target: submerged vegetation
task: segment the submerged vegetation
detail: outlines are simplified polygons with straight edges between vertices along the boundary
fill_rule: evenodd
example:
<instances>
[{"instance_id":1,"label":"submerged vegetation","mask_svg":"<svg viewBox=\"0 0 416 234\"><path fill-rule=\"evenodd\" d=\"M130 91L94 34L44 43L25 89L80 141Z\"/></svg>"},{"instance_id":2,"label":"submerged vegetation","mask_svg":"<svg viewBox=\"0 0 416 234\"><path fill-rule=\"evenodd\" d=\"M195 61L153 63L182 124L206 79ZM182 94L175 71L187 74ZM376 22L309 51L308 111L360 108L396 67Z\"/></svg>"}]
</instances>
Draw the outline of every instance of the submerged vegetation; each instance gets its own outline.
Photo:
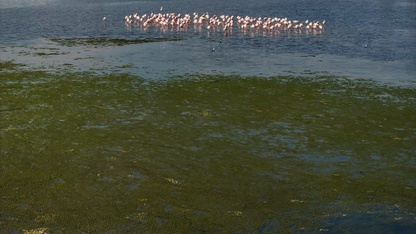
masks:
<instances>
[{"instance_id":1,"label":"submerged vegetation","mask_svg":"<svg viewBox=\"0 0 416 234\"><path fill-rule=\"evenodd\" d=\"M0 61L0 72L9 71L7 70L11 71L15 71L13 70L15 69L22 66L23 65L15 63L12 61Z\"/></svg>"},{"instance_id":2,"label":"submerged vegetation","mask_svg":"<svg viewBox=\"0 0 416 234\"><path fill-rule=\"evenodd\" d=\"M51 232L92 233L96 232L193 233L250 233L317 232L321 231L342 232L354 232L353 227L359 227L368 232L407 231L414 230L416 182L414 175L416 164L416 92L414 88L388 86L374 82L322 75L308 78L290 77L272 77L266 78L217 75L188 75L155 82L126 74L99 75L90 73L69 73L57 75L45 72L20 70L11 62L0 62L0 230L5 233L46 231ZM370 225L362 226L362 218Z\"/></svg>"},{"instance_id":3,"label":"submerged vegetation","mask_svg":"<svg viewBox=\"0 0 416 234\"><path fill-rule=\"evenodd\" d=\"M177 41L182 39L176 38L151 38L133 39L111 38L98 38L50 38L49 40L57 43L63 46L71 47L76 46L98 47L119 46L134 44L148 43L155 42Z\"/></svg>"}]
</instances>

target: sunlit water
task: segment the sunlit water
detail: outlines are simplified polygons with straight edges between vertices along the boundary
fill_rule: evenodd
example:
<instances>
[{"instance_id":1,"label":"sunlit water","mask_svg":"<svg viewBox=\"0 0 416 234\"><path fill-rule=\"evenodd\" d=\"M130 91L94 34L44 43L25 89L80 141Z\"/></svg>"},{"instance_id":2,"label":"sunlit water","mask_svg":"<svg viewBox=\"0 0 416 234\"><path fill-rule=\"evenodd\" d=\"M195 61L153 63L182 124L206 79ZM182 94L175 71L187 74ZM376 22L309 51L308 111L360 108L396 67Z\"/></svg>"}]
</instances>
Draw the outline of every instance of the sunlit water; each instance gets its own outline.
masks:
<instances>
[{"instance_id":1,"label":"sunlit water","mask_svg":"<svg viewBox=\"0 0 416 234\"><path fill-rule=\"evenodd\" d=\"M316 72L328 72L332 74L399 83L415 81L416 47L416 20L415 16L416 4L411 0L389 1L290 1L122 1L65 1L53 0L33 1L1 1L0 6L0 44L8 46L19 45L46 46L49 42L38 39L46 38L103 37L137 39L135 38L173 37L184 39L180 41L92 50L87 51L71 48L72 54L62 58L32 58L30 64L39 65L43 63L59 65L83 56L88 58L79 63L72 61L75 65L108 67L129 64L132 72L145 77L156 78L174 74L193 73L236 73L244 75L283 75L293 72L298 74L306 70ZM125 27L123 18L136 12L142 14L159 11L162 5L164 12L189 13L197 12L201 14L207 12L218 15L222 14L258 17L278 17L301 20L324 20L328 21L325 31L319 33L286 31L279 33L242 32L235 28L230 35L210 32L206 29L198 30L190 29L186 32L170 31L164 32L156 28L151 28L145 31L138 27ZM2 57L28 62L29 58L2 52ZM101 20L104 16L108 19L105 23Z\"/></svg>"},{"instance_id":2,"label":"sunlit water","mask_svg":"<svg viewBox=\"0 0 416 234\"><path fill-rule=\"evenodd\" d=\"M325 1L219 1L126 1L0 0L0 197L0 233L246 233L413 233L416 225L414 200L416 184L414 175L416 147L415 62L416 4L412 1ZM162 5L165 12L223 14L259 17L285 17L302 20L328 20L325 30L319 33L286 31L275 33L242 32L236 29L230 34L190 29L184 32L126 27L123 16L135 13L158 12ZM118 46L80 45L64 46L54 39L97 38L131 39L150 38L174 38L179 40ZM7 60L30 66L16 67Z\"/></svg>"}]
</instances>

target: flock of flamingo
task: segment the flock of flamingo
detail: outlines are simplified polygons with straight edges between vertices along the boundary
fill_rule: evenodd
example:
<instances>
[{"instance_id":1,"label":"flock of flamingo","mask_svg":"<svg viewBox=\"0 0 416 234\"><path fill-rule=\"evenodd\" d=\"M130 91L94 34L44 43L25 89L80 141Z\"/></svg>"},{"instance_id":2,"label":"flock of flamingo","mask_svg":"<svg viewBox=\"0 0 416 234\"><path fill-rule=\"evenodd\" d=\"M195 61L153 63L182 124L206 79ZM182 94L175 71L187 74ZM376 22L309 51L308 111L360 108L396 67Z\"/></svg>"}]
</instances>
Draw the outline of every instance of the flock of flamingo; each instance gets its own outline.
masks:
<instances>
[{"instance_id":1,"label":"flock of flamingo","mask_svg":"<svg viewBox=\"0 0 416 234\"><path fill-rule=\"evenodd\" d=\"M230 33L235 27L244 32L251 31L260 32L279 32L283 30L295 30L300 32L304 30L316 32L322 32L327 21L312 21L308 20L304 21L296 20L289 20L288 18L268 17L259 17L224 15L217 16L215 15L211 15L207 12L200 15L195 12L191 15L190 14L162 13L163 8L162 6L159 13L153 13L140 15L137 13L125 16L125 23L128 27L135 26L139 26L146 30L151 27L157 27L164 31L168 29L182 31L187 31L190 26L192 26L196 29L204 29L211 31L222 32L226 34Z\"/></svg>"}]
</instances>

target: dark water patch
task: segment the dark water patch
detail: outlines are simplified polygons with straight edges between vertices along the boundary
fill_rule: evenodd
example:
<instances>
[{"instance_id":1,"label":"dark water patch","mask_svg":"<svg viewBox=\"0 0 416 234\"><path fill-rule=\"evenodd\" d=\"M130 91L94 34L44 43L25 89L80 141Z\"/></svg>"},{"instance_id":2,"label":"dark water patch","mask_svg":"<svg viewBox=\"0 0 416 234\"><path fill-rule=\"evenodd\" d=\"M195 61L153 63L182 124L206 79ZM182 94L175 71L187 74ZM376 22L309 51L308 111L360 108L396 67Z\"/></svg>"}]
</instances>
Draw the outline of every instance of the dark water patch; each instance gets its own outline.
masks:
<instances>
[{"instance_id":1,"label":"dark water patch","mask_svg":"<svg viewBox=\"0 0 416 234\"><path fill-rule=\"evenodd\" d=\"M341 209L337 204L328 204L327 207L333 209L333 211L329 213L324 212L321 216L323 220L319 220L314 227L300 225L297 227L294 226L291 233L387 233L413 233L415 226L413 219L414 214L403 211L401 207L397 206L383 206L363 205L358 207L354 204L350 204L350 207L344 205ZM290 214L295 217L298 216L302 216L301 211L293 210L287 214L277 213L276 216L271 219L260 228L260 233L275 233L280 231L279 226L286 221L280 218ZM302 203L302 200L297 200L293 203ZM319 209L317 207L312 208Z\"/></svg>"},{"instance_id":2,"label":"dark water patch","mask_svg":"<svg viewBox=\"0 0 416 234\"><path fill-rule=\"evenodd\" d=\"M72 47L77 46L98 47L121 46L135 44L149 43L156 42L178 41L182 39L176 38L153 38L133 39L111 38L49 38L50 41L55 42L62 46Z\"/></svg>"},{"instance_id":3,"label":"dark water patch","mask_svg":"<svg viewBox=\"0 0 416 234\"><path fill-rule=\"evenodd\" d=\"M51 53L43 52L38 52L33 55L38 56L39 56L43 57L57 55L63 55L68 53L56 52L49 52Z\"/></svg>"},{"instance_id":4,"label":"dark water patch","mask_svg":"<svg viewBox=\"0 0 416 234\"><path fill-rule=\"evenodd\" d=\"M389 86L375 82L322 75L306 77L280 76L268 78L215 75L189 75L153 81L127 74L100 75L84 72L70 72L59 74L16 69L12 72L0 72L1 110L20 107L20 111L2 111L0 122L0 143L1 231L7 233L17 230L45 230L51 232L126 232L130 230L153 233L168 232L259 232L263 233L337 231L344 227L343 214L347 215L357 228L361 227L360 216L368 217L370 223L380 223L376 215L366 215L365 211L378 211L391 222L385 223L391 231L397 223L404 228L415 226L415 220L410 218L414 212L416 132L416 94L414 89ZM396 206L401 209L389 209Z\"/></svg>"},{"instance_id":5,"label":"dark water patch","mask_svg":"<svg viewBox=\"0 0 416 234\"><path fill-rule=\"evenodd\" d=\"M322 226L321 230L327 233L344 233L348 232L361 233L401 233L405 234L414 232L415 225L411 223L414 218L412 213L406 213L402 211L401 207L397 206L387 206L385 207L363 207L361 211L354 210L352 213L350 209L346 210L342 213L330 215L320 222Z\"/></svg>"}]
</instances>

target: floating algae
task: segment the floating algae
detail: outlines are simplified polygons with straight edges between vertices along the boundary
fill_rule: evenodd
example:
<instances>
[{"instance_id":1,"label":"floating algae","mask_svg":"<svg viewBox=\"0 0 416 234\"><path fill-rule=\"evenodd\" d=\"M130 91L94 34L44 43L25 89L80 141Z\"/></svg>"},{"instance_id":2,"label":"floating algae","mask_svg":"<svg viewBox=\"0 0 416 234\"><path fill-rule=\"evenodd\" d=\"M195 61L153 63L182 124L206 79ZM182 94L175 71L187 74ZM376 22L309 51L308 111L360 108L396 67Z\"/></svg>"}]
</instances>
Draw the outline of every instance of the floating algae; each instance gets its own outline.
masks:
<instances>
[{"instance_id":1,"label":"floating algae","mask_svg":"<svg viewBox=\"0 0 416 234\"><path fill-rule=\"evenodd\" d=\"M416 146L416 92L413 88L384 86L374 82L319 75L311 78L283 77L264 78L215 75L195 75L176 77L156 83L126 74L110 75L96 75L89 73L54 74L16 70L14 74L0 72L0 102L3 107L20 106L22 110L0 112L0 181L1 195L0 230L5 233L44 230L51 232L89 232L197 233L201 232L220 233L260 232L266 233L301 232L354 232L356 227L366 230L359 220L371 223L372 231L408 230L416 225L414 218L415 208L414 200L416 185L414 175ZM16 85L24 88L16 92Z\"/></svg>"},{"instance_id":2,"label":"floating algae","mask_svg":"<svg viewBox=\"0 0 416 234\"><path fill-rule=\"evenodd\" d=\"M55 42L63 46L72 47L77 46L98 47L121 46L133 44L137 44L157 42L175 41L182 40L178 38L153 38L133 39L111 38L49 38L50 41Z\"/></svg>"},{"instance_id":3,"label":"floating algae","mask_svg":"<svg viewBox=\"0 0 416 234\"><path fill-rule=\"evenodd\" d=\"M12 62L14 61L0 61L0 72L2 72L8 70L13 70L24 65L21 64L19 64Z\"/></svg>"}]
</instances>

